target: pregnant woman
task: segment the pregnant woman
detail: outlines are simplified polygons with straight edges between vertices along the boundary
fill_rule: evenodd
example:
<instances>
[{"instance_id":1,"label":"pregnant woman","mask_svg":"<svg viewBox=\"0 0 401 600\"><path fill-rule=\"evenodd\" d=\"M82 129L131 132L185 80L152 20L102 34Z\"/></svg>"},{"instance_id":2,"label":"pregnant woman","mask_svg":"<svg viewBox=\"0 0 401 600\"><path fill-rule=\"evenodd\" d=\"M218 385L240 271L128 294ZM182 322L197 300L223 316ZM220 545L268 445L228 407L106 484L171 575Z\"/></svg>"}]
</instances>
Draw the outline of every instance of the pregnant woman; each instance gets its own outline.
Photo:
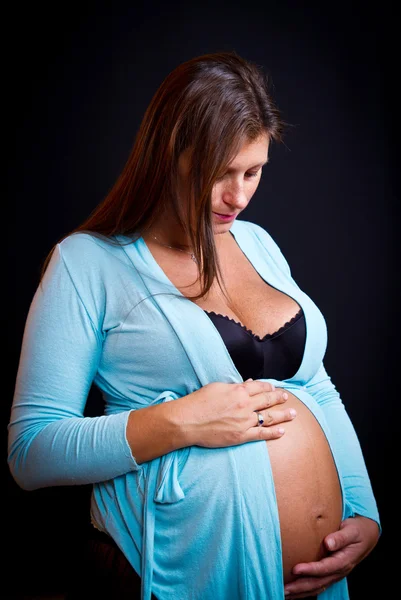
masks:
<instances>
[{"instance_id":1,"label":"pregnant woman","mask_svg":"<svg viewBox=\"0 0 401 600\"><path fill-rule=\"evenodd\" d=\"M91 515L94 534L67 599L98 597L169 600L248 600L321 597L325 600L348 600L346 576L374 548L380 533L379 516L358 440L339 395L322 365L327 345L326 321L314 301L296 285L283 254L269 233L257 224L238 218L256 191L271 143L281 139L283 126L261 69L233 53L215 53L194 58L173 70L158 89L145 114L128 161L112 190L85 222L57 243L48 256L26 323L9 427L9 465L16 482L26 490L58 485L93 484ZM104 415L84 416L90 386L95 385L104 397Z\"/></svg>"}]
</instances>

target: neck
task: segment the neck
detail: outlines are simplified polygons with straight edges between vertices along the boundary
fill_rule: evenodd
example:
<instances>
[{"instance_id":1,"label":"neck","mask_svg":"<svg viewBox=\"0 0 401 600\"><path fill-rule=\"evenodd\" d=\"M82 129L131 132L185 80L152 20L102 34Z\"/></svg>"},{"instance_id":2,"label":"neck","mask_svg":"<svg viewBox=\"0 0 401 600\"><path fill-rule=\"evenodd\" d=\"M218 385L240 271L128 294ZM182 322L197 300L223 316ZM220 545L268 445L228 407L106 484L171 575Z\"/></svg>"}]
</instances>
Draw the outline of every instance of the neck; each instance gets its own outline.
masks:
<instances>
[{"instance_id":1,"label":"neck","mask_svg":"<svg viewBox=\"0 0 401 600\"><path fill-rule=\"evenodd\" d=\"M192 251L189 239L174 218L172 211L166 211L152 226L148 232L150 238L161 243L190 252ZM153 236L156 236L157 240L155 240Z\"/></svg>"},{"instance_id":2,"label":"neck","mask_svg":"<svg viewBox=\"0 0 401 600\"><path fill-rule=\"evenodd\" d=\"M149 239L154 243L165 244L174 248L177 248L190 253L194 251L187 236L180 226L175 220L171 211L165 214L155 222L145 235L147 242ZM228 230L223 233L214 233L215 243L217 247L230 237ZM157 240L153 237L156 236Z\"/></svg>"}]
</instances>

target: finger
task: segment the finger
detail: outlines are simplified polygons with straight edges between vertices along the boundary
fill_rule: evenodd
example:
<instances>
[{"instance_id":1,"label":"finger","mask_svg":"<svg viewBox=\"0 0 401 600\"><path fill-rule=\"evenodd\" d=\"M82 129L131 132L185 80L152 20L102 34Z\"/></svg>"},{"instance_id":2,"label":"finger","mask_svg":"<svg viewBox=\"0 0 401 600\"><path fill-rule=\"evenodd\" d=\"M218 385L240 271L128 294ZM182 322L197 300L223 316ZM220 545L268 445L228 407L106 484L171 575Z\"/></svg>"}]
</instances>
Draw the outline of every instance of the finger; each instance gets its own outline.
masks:
<instances>
[{"instance_id":1,"label":"finger","mask_svg":"<svg viewBox=\"0 0 401 600\"><path fill-rule=\"evenodd\" d=\"M314 596L323 593L327 588L330 585L339 579L338 577L332 578L334 577L326 578L328 577L316 579L312 578L302 578L285 585L284 590L285 598L291 600L301 598L308 598L312 595Z\"/></svg>"},{"instance_id":2,"label":"finger","mask_svg":"<svg viewBox=\"0 0 401 600\"><path fill-rule=\"evenodd\" d=\"M275 391L276 387L271 383L267 381L255 380L250 378L243 383L246 384L246 388L249 395L252 396L259 393Z\"/></svg>"},{"instance_id":3,"label":"finger","mask_svg":"<svg viewBox=\"0 0 401 600\"><path fill-rule=\"evenodd\" d=\"M306 563L299 563L292 568L292 573L297 576L323 577L341 573L344 569L345 563L343 553L338 553L336 554L322 559L318 561Z\"/></svg>"},{"instance_id":4,"label":"finger","mask_svg":"<svg viewBox=\"0 0 401 600\"><path fill-rule=\"evenodd\" d=\"M332 552L338 550L358 541L359 534L358 533L358 529L352 525L347 524L344 528L340 529L337 531L329 534L324 540L324 542L328 550Z\"/></svg>"},{"instance_id":5,"label":"finger","mask_svg":"<svg viewBox=\"0 0 401 600\"><path fill-rule=\"evenodd\" d=\"M297 414L295 409L291 408L284 410L277 410L271 409L257 411L257 414L261 414L264 420L263 427L269 427L284 422L293 420Z\"/></svg>"},{"instance_id":6,"label":"finger","mask_svg":"<svg viewBox=\"0 0 401 600\"><path fill-rule=\"evenodd\" d=\"M288 398L288 393L282 388L276 388L275 391L267 392L269 391L264 391L252 397L253 402L254 406L253 410L257 410L260 412L276 405L285 403Z\"/></svg>"},{"instance_id":7,"label":"finger","mask_svg":"<svg viewBox=\"0 0 401 600\"><path fill-rule=\"evenodd\" d=\"M285 431L284 427L279 426L265 427L258 426L254 427L250 427L245 434L244 438L244 442L257 441L265 440L266 441L280 438L284 435Z\"/></svg>"},{"instance_id":8,"label":"finger","mask_svg":"<svg viewBox=\"0 0 401 600\"><path fill-rule=\"evenodd\" d=\"M266 380L261 380L257 379L256 381L261 381L261 382L269 384L272 390L276 389L276 387L273 383L265 381ZM249 378L244 382L246 383L254 380L253 378Z\"/></svg>"}]
</instances>

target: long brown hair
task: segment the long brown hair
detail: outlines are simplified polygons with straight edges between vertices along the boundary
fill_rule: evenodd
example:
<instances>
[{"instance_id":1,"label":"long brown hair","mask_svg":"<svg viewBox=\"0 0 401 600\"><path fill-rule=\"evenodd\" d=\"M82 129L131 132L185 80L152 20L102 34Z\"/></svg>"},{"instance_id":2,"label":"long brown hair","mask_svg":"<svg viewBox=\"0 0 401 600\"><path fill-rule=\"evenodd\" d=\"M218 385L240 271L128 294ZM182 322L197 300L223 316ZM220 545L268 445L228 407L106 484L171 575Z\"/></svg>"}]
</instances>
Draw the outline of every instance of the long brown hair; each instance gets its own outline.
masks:
<instances>
[{"instance_id":1,"label":"long brown hair","mask_svg":"<svg viewBox=\"0 0 401 600\"><path fill-rule=\"evenodd\" d=\"M118 234L130 237L130 243L146 233L168 205L173 209L176 219L189 239L200 268L201 292L191 300L203 297L209 290L216 276L220 282L221 276L214 240L211 207L211 192L216 180L239 151L243 143L253 141L266 134L270 140L281 141L284 125L270 92L271 80L260 66L239 56L234 50L200 55L181 64L168 74L152 98L140 125L129 157L121 173L107 195L82 224L59 240L75 233L84 232L106 239L111 243L121 243L112 237ZM186 149L190 150L190 163L187 208L179 204L177 191L178 157ZM55 244L45 259L41 271L42 279L56 245Z\"/></svg>"}]
</instances>

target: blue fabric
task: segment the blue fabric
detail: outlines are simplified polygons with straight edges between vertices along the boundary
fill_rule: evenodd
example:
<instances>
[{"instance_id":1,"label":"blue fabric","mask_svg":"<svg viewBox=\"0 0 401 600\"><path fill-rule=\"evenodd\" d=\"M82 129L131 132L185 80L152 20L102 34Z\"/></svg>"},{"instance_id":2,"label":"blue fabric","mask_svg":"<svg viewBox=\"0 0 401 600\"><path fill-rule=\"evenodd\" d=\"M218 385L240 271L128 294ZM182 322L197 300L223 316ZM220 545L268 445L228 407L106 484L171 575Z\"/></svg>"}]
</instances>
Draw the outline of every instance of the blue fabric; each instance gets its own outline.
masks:
<instances>
[{"instance_id":1,"label":"blue fabric","mask_svg":"<svg viewBox=\"0 0 401 600\"><path fill-rule=\"evenodd\" d=\"M88 234L73 234L58 244L42 283L35 292L26 323L9 427L9 466L20 487L31 490L47 486L94 483L90 513L96 526L112 535L143 581L142 600L150 599L151 589L160 600L284 600L279 522L271 468L265 441L253 442L234 447L211 449L193 446L138 465L125 438L128 413L154 403L173 401L215 380L230 383L243 381L217 329L204 311L175 288L154 259L143 238L124 246L113 246ZM277 244L266 230L252 222L236 220L230 228L238 244L264 281L292 297L303 309L308 332L302 362L294 376L284 381L267 380L294 393L316 417L329 441L340 477L343 499L343 518L359 514L381 522L359 443L340 396L322 364L327 344L327 327L321 311L291 277L290 269ZM87 396L92 384L98 386L105 398L105 414L98 417L83 417ZM319 595L322 600L348 600L347 584L345 578ZM129 240L119 235L121 243Z\"/></svg>"}]
</instances>

